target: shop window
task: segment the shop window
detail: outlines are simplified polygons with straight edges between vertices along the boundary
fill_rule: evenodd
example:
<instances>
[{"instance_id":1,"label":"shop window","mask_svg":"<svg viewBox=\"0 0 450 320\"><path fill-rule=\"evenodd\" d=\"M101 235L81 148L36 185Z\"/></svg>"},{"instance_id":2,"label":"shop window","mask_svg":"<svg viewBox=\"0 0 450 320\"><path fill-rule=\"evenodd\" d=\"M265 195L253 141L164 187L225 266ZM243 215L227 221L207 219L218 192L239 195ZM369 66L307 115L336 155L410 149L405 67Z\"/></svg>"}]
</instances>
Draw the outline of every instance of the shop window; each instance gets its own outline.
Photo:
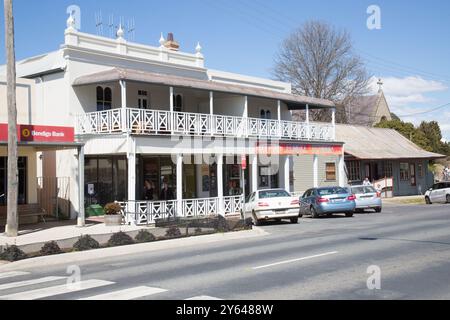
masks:
<instances>
[{"instance_id":1,"label":"shop window","mask_svg":"<svg viewBox=\"0 0 450 320\"><path fill-rule=\"evenodd\" d=\"M385 165L384 169L384 173L385 177L393 177L393 167L392 162L386 162Z\"/></svg>"},{"instance_id":2,"label":"shop window","mask_svg":"<svg viewBox=\"0 0 450 320\"><path fill-rule=\"evenodd\" d=\"M326 163L326 180L329 181L336 181L336 164L334 163Z\"/></svg>"},{"instance_id":3,"label":"shop window","mask_svg":"<svg viewBox=\"0 0 450 320\"><path fill-rule=\"evenodd\" d=\"M409 179L409 164L407 163L400 163L400 180L403 181L408 181Z\"/></svg>"},{"instance_id":4,"label":"shop window","mask_svg":"<svg viewBox=\"0 0 450 320\"><path fill-rule=\"evenodd\" d=\"M423 178L424 176L424 171L423 166L422 164L418 164L417 170L418 172L418 176L419 178Z\"/></svg>"},{"instance_id":5,"label":"shop window","mask_svg":"<svg viewBox=\"0 0 450 320\"><path fill-rule=\"evenodd\" d=\"M107 87L104 88L100 86L99 85L96 89L97 107L97 111L101 111L110 110L112 107L112 92L111 88Z\"/></svg>"},{"instance_id":6,"label":"shop window","mask_svg":"<svg viewBox=\"0 0 450 320\"><path fill-rule=\"evenodd\" d=\"M360 165L360 161L347 161L346 164L348 176L348 180L351 181L358 181L362 180L361 177Z\"/></svg>"},{"instance_id":7,"label":"shop window","mask_svg":"<svg viewBox=\"0 0 450 320\"><path fill-rule=\"evenodd\" d=\"M85 197L87 205L96 204L104 205L110 202L117 201L125 201L127 196L127 160L123 157L85 157Z\"/></svg>"}]
</instances>

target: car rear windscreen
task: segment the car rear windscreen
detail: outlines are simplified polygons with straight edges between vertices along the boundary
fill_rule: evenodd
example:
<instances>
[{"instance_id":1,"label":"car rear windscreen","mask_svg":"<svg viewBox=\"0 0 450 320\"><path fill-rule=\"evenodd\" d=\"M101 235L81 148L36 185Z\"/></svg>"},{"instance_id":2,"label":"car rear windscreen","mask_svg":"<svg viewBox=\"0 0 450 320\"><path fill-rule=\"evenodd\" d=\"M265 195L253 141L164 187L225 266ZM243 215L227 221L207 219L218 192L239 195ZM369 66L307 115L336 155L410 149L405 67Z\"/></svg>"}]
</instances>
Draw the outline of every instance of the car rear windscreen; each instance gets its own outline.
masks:
<instances>
[{"instance_id":1,"label":"car rear windscreen","mask_svg":"<svg viewBox=\"0 0 450 320\"><path fill-rule=\"evenodd\" d=\"M318 189L318 192L320 196L334 195L337 194L346 194L349 192L343 188L337 187L333 188L328 188Z\"/></svg>"},{"instance_id":2,"label":"car rear windscreen","mask_svg":"<svg viewBox=\"0 0 450 320\"><path fill-rule=\"evenodd\" d=\"M291 197L291 195L287 192L283 190L269 190L267 191L260 191L259 194L259 198L262 199L272 198L283 197Z\"/></svg>"},{"instance_id":3,"label":"car rear windscreen","mask_svg":"<svg viewBox=\"0 0 450 320\"><path fill-rule=\"evenodd\" d=\"M355 187L351 188L352 193L355 194L362 194L371 193L375 193L377 192L375 188L371 186L362 186L360 187Z\"/></svg>"}]
</instances>

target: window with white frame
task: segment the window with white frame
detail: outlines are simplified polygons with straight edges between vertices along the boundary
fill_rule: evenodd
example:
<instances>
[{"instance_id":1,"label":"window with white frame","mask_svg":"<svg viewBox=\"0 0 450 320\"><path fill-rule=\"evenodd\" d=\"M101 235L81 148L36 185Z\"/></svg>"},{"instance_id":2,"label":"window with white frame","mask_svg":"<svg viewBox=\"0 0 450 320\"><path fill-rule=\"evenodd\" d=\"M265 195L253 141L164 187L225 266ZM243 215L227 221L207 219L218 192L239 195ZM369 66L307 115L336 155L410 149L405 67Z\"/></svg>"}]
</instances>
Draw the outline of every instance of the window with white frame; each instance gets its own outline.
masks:
<instances>
[{"instance_id":1,"label":"window with white frame","mask_svg":"<svg viewBox=\"0 0 450 320\"><path fill-rule=\"evenodd\" d=\"M138 108L141 109L148 109L149 107L149 100L148 92L144 90L138 90Z\"/></svg>"},{"instance_id":2,"label":"window with white frame","mask_svg":"<svg viewBox=\"0 0 450 320\"><path fill-rule=\"evenodd\" d=\"M96 90L97 110L97 111L101 111L110 110L112 107L112 92L111 88L107 87L105 87L97 86Z\"/></svg>"},{"instance_id":3,"label":"window with white frame","mask_svg":"<svg viewBox=\"0 0 450 320\"><path fill-rule=\"evenodd\" d=\"M183 96L180 94L174 94L173 99L173 110L176 112L182 112L183 108Z\"/></svg>"}]
</instances>

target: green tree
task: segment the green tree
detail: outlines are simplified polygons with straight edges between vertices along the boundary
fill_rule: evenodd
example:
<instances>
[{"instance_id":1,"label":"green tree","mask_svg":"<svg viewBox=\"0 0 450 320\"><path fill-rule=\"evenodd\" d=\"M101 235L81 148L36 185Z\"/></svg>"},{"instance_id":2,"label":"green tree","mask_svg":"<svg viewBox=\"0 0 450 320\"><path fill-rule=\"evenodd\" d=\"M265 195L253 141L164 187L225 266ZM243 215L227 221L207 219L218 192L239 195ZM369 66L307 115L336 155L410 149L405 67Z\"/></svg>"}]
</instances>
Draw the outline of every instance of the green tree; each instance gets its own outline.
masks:
<instances>
[{"instance_id":1,"label":"green tree","mask_svg":"<svg viewBox=\"0 0 450 320\"><path fill-rule=\"evenodd\" d=\"M376 125L375 127L382 128L389 128L397 131L423 149L428 151L446 155L450 155L450 144L446 142L442 142L442 134L439 125L436 121L427 122L423 121L419 127L415 127L412 123L404 122L397 118L389 121L385 120Z\"/></svg>"}]
</instances>

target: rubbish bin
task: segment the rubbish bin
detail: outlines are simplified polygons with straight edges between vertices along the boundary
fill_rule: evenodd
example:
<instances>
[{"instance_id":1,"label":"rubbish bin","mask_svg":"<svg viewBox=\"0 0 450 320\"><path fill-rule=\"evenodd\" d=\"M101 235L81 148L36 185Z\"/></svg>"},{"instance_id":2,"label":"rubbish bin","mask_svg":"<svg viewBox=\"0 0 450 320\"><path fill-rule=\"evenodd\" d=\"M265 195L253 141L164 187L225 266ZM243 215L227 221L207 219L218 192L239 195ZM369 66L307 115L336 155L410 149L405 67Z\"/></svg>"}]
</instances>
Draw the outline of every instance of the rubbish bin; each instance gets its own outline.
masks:
<instances>
[{"instance_id":1,"label":"rubbish bin","mask_svg":"<svg viewBox=\"0 0 450 320\"><path fill-rule=\"evenodd\" d=\"M95 205L90 205L85 211L87 217L98 216L103 216L104 214L103 207L97 204Z\"/></svg>"}]
</instances>

